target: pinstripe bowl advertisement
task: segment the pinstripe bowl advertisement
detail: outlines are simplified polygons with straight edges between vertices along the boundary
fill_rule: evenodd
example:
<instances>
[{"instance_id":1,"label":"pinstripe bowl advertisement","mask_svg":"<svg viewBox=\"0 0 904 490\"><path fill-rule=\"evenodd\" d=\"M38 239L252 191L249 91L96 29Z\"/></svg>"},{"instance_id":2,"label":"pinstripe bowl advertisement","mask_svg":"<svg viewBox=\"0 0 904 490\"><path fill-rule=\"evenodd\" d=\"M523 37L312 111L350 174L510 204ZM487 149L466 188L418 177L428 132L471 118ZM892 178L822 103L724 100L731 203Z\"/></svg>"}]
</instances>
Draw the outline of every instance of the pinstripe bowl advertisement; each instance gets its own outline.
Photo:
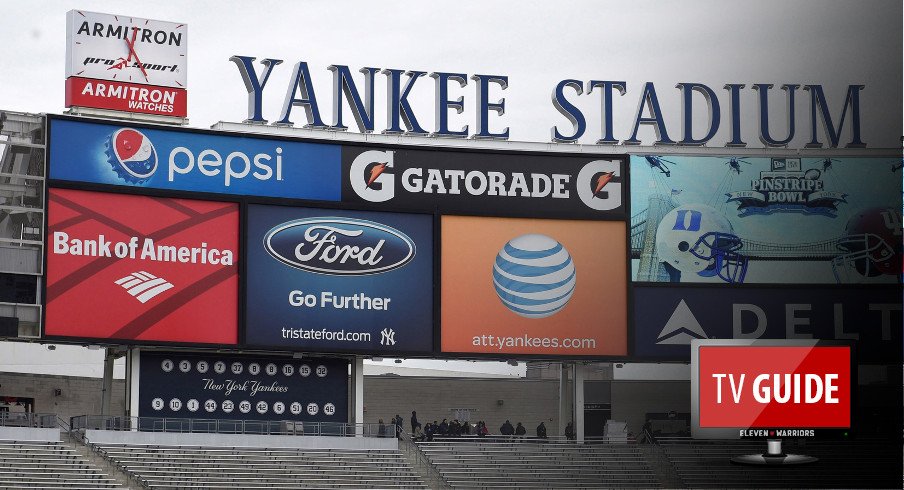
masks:
<instances>
[{"instance_id":1,"label":"pinstripe bowl advertisement","mask_svg":"<svg viewBox=\"0 0 904 490\"><path fill-rule=\"evenodd\" d=\"M124 195L53 188L49 191L45 336L195 343L237 344L238 242L238 204L193 200Z\"/></svg>"},{"instance_id":2,"label":"pinstripe bowl advertisement","mask_svg":"<svg viewBox=\"0 0 904 490\"><path fill-rule=\"evenodd\" d=\"M794 158L650 156L631 156L631 254L633 279L638 282L842 284L893 283L900 281L902 268L901 158Z\"/></svg>"}]
</instances>

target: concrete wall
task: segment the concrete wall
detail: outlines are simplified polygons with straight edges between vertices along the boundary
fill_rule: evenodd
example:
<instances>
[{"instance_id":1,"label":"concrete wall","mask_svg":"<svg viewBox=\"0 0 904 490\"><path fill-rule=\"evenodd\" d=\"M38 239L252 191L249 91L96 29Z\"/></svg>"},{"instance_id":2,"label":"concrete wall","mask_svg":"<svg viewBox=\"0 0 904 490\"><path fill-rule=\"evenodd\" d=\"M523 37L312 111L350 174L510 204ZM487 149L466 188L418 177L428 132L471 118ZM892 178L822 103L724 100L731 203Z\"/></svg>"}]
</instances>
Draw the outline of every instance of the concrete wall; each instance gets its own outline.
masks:
<instances>
[{"instance_id":1,"label":"concrete wall","mask_svg":"<svg viewBox=\"0 0 904 490\"><path fill-rule=\"evenodd\" d=\"M10 427L0 426L0 440L29 441L56 442L61 440L60 430L57 428L42 428L20 427Z\"/></svg>"},{"instance_id":2,"label":"concrete wall","mask_svg":"<svg viewBox=\"0 0 904 490\"><path fill-rule=\"evenodd\" d=\"M123 431L87 430L85 435L88 443L99 444L107 443L120 444L179 445L200 446L290 448L313 449L365 449L398 450L398 440L394 438L305 436L306 437L278 435L224 434L135 432Z\"/></svg>"},{"instance_id":3,"label":"concrete wall","mask_svg":"<svg viewBox=\"0 0 904 490\"><path fill-rule=\"evenodd\" d=\"M377 422L381 417L387 424L396 413L403 417L405 431L410 430L409 418L412 410L417 411L419 421L423 425L434 420L441 422L443 418L451 420L454 416L453 409L477 409L471 415L472 424L480 420L485 420L491 433L498 434L498 429L507 418L514 427L520 420L526 428L529 435L535 434L535 428L541 421L545 421L549 435L556 433L558 422L558 380L443 378L375 376L365 378L365 422Z\"/></svg>"},{"instance_id":4,"label":"concrete wall","mask_svg":"<svg viewBox=\"0 0 904 490\"><path fill-rule=\"evenodd\" d=\"M645 421L645 414L649 412L690 412L690 381L612 381L612 420L627 421L627 430L635 434L639 433Z\"/></svg>"},{"instance_id":5,"label":"concrete wall","mask_svg":"<svg viewBox=\"0 0 904 490\"><path fill-rule=\"evenodd\" d=\"M55 413L68 422L70 416L91 414L96 415L101 413L102 379L97 378L0 372L0 396L26 397L35 399L34 411L38 413ZM114 380L112 396L112 414L124 415L125 380ZM54 389L61 389L61 396L54 396Z\"/></svg>"},{"instance_id":6,"label":"concrete wall","mask_svg":"<svg viewBox=\"0 0 904 490\"><path fill-rule=\"evenodd\" d=\"M411 411L416 409L420 423L425 424L429 421L454 418L453 409L476 409L471 415L471 422L486 421L491 433L495 433L507 418L514 425L520 420L532 435L540 421L545 421L549 435L558 432L558 379L506 379L384 376L366 376L364 390L365 422L376 423L381 417L387 424L395 414L401 415L408 431ZM0 373L0 396L34 397L36 412L56 413L66 420L73 415L100 414L102 379L14 373ZM631 432L638 433L647 412L690 412L690 389L688 381L611 381L612 420L626 421ZM123 380L114 380L112 399L113 415L124 415L125 386ZM52 395L55 388L62 389L62 396Z\"/></svg>"}]
</instances>

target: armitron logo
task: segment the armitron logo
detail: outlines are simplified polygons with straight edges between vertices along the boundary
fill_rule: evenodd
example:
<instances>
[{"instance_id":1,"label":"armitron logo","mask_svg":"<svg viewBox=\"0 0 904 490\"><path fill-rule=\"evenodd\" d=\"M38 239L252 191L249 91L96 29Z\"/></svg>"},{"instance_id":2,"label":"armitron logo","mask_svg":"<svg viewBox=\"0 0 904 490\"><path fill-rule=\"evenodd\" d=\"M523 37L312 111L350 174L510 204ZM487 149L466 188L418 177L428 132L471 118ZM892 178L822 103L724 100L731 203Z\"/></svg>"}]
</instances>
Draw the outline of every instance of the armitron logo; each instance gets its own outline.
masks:
<instances>
[{"instance_id":1,"label":"armitron logo","mask_svg":"<svg viewBox=\"0 0 904 490\"><path fill-rule=\"evenodd\" d=\"M389 226L365 220L337 217L316 217L296 220L277 225L264 236L263 244L270 255L284 264L309 272L332 275L363 275L383 273L404 266L414 258L417 249L413 240L403 233Z\"/></svg>"},{"instance_id":2,"label":"armitron logo","mask_svg":"<svg viewBox=\"0 0 904 490\"><path fill-rule=\"evenodd\" d=\"M147 181L156 171L158 164L157 154L154 146L146 136L137 130L129 128L122 128L113 133L106 143L106 153L108 161L114 171L122 179L131 183L141 183Z\"/></svg>"},{"instance_id":3,"label":"armitron logo","mask_svg":"<svg viewBox=\"0 0 904 490\"><path fill-rule=\"evenodd\" d=\"M119 285L127 291L133 297L143 304L164 292L174 287L174 285L166 280L155 276L145 271L138 271L115 281L115 284Z\"/></svg>"}]
</instances>

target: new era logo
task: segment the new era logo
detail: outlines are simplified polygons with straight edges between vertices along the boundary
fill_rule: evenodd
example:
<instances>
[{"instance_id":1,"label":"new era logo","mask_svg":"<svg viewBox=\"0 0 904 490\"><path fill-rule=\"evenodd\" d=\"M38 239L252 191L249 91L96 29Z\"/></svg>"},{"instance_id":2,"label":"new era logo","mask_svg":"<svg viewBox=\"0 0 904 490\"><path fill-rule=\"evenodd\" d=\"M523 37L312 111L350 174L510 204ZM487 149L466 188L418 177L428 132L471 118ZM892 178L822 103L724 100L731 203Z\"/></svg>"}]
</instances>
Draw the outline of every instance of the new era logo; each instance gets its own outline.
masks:
<instances>
[{"instance_id":1,"label":"new era logo","mask_svg":"<svg viewBox=\"0 0 904 490\"><path fill-rule=\"evenodd\" d=\"M163 292L174 287L174 285L163 278L159 278L145 271L139 271L115 281L116 284L127 290L128 293L142 303L145 303Z\"/></svg>"}]
</instances>

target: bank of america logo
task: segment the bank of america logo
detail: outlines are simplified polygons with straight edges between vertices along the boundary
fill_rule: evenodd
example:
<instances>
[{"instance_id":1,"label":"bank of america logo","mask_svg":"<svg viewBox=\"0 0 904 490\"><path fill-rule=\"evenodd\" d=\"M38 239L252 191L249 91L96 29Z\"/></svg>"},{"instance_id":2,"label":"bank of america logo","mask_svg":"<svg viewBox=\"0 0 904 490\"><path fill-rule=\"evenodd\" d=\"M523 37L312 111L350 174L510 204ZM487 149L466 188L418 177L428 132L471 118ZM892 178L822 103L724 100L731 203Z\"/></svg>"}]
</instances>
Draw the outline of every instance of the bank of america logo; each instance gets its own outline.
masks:
<instances>
[{"instance_id":1,"label":"bank of america logo","mask_svg":"<svg viewBox=\"0 0 904 490\"><path fill-rule=\"evenodd\" d=\"M166 280L155 276L145 271L134 272L114 282L123 288L132 296L142 303L145 303L165 291L174 287L174 285Z\"/></svg>"}]
</instances>

